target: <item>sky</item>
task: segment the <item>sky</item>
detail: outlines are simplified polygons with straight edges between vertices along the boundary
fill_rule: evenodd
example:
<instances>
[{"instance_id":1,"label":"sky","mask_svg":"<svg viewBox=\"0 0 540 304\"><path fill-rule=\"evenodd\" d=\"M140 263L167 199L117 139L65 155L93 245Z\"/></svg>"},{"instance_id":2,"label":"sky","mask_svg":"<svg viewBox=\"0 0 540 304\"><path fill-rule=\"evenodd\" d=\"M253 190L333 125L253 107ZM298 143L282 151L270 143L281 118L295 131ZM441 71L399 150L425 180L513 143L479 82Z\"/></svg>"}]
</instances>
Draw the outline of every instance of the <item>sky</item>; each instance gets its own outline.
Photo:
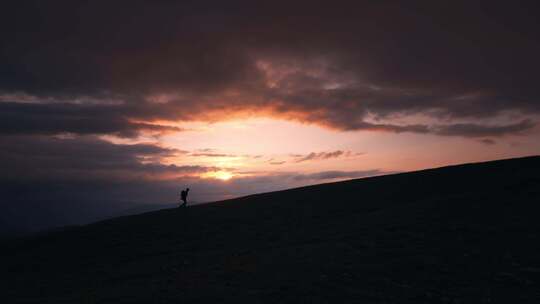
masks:
<instances>
[{"instance_id":1,"label":"sky","mask_svg":"<svg viewBox=\"0 0 540 304\"><path fill-rule=\"evenodd\" d=\"M190 187L190 201L206 202L279 189L463 163L540 154L540 88L538 81L540 42L538 10L534 1L516 1L500 4L493 1L349 1L275 1L264 3L249 1L6 1L0 9L0 175L3 215L0 227L46 227L63 223L78 223L113 215L136 206L176 203L181 188Z\"/></svg>"}]
</instances>

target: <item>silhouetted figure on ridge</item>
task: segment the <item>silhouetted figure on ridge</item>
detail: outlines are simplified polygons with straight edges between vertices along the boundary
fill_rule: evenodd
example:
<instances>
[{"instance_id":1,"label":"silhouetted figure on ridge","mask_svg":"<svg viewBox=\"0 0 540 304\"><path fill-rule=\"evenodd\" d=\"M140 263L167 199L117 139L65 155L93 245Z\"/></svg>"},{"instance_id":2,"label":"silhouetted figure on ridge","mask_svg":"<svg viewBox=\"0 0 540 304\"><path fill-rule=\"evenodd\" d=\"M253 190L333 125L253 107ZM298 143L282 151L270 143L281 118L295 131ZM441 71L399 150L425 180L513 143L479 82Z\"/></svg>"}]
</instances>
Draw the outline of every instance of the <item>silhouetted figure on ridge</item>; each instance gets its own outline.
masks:
<instances>
[{"instance_id":1,"label":"silhouetted figure on ridge","mask_svg":"<svg viewBox=\"0 0 540 304\"><path fill-rule=\"evenodd\" d=\"M181 200L184 202L179 206L181 207L185 207L187 204L187 198L189 190L189 188L186 188L186 190L182 190L181 193Z\"/></svg>"}]
</instances>

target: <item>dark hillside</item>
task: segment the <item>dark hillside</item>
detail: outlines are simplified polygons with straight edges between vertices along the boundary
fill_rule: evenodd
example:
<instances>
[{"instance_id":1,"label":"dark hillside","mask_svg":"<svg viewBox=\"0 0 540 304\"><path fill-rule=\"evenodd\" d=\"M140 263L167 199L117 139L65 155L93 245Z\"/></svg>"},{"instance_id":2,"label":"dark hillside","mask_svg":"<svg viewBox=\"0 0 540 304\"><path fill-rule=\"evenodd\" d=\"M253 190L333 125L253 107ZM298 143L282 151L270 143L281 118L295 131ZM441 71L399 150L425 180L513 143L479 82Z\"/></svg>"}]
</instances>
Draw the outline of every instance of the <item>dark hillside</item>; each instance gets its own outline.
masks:
<instances>
[{"instance_id":1,"label":"dark hillside","mask_svg":"<svg viewBox=\"0 0 540 304\"><path fill-rule=\"evenodd\" d=\"M247 301L254 303L340 303L347 302L370 303L540 303L540 157L522 158L456 166L313 186L255 195L183 209L171 209L119 218L48 234L4 243L0 262L4 303L215 303Z\"/></svg>"}]
</instances>

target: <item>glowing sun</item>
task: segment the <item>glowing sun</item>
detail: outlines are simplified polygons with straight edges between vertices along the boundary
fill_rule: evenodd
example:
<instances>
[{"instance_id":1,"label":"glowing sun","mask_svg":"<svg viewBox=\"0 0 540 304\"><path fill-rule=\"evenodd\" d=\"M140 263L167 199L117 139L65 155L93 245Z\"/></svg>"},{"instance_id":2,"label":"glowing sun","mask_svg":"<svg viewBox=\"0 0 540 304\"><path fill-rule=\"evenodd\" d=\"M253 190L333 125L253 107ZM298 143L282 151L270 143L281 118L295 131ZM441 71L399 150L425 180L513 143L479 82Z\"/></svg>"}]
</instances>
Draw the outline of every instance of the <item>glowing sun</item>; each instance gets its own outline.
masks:
<instances>
[{"instance_id":1,"label":"glowing sun","mask_svg":"<svg viewBox=\"0 0 540 304\"><path fill-rule=\"evenodd\" d=\"M205 174L204 177L209 178L213 178L225 181L229 180L234 176L233 173L225 171L217 171L215 172L210 172Z\"/></svg>"}]
</instances>

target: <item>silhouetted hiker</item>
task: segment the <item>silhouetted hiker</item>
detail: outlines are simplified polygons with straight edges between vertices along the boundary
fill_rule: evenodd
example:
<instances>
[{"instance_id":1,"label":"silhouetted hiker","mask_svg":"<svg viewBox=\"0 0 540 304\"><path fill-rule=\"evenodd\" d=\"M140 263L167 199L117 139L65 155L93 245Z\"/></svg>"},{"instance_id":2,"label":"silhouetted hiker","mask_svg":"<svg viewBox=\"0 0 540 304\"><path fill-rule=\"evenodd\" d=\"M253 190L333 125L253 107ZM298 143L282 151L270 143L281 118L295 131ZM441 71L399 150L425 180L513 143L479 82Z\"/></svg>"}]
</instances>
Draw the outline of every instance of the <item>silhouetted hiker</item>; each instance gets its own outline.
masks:
<instances>
[{"instance_id":1,"label":"silhouetted hiker","mask_svg":"<svg viewBox=\"0 0 540 304\"><path fill-rule=\"evenodd\" d=\"M185 207L187 203L187 198L189 190L189 188L186 188L186 190L182 190L181 193L181 200L184 202L179 206L181 207Z\"/></svg>"}]
</instances>

